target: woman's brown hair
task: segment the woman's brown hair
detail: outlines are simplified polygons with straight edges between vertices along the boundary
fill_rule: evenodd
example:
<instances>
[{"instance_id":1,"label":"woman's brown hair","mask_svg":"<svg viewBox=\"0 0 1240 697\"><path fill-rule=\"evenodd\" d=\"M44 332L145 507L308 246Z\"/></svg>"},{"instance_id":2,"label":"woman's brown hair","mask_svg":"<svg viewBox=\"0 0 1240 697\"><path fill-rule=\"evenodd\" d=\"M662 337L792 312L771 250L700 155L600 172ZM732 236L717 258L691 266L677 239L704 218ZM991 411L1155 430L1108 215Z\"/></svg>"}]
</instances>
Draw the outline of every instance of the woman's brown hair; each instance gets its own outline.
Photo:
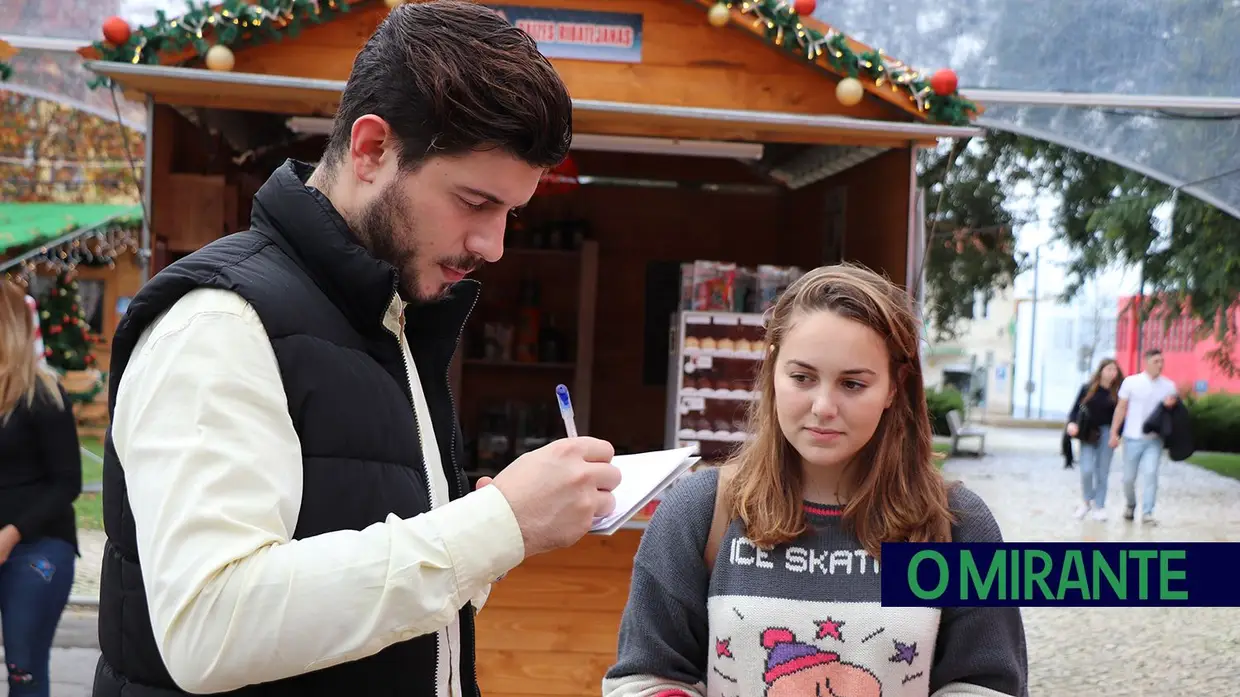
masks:
<instances>
[{"instance_id":1,"label":"woman's brown hair","mask_svg":"<svg viewBox=\"0 0 1240 697\"><path fill-rule=\"evenodd\" d=\"M1116 360L1109 358L1102 360L1089 383L1082 402L1088 402L1094 395L1101 386L1101 378L1103 370L1109 365L1114 365L1116 369L1116 377L1109 389L1111 402L1117 401L1118 385L1122 383L1124 379L1124 375L1122 369Z\"/></svg>"},{"instance_id":2,"label":"woman's brown hair","mask_svg":"<svg viewBox=\"0 0 1240 697\"><path fill-rule=\"evenodd\" d=\"M23 399L27 405L32 403L40 389L62 409L63 404L55 375L43 367L40 357L35 354L35 320L26 302L26 294L19 285L3 278L0 282L0 422L6 420Z\"/></svg>"},{"instance_id":3,"label":"woman's brown hair","mask_svg":"<svg viewBox=\"0 0 1240 697\"><path fill-rule=\"evenodd\" d=\"M920 330L908 293L877 274L856 264L841 264L814 269L789 286L769 312L766 327L766 358L762 361L754 387L757 397L749 408L749 439L724 464L732 473L725 486L730 515L742 518L748 539L765 548L791 541L808 529L803 508L803 486L799 455L780 431L774 396L774 376L782 340L803 313L830 311L871 328L886 340L895 398L881 418L874 435L848 466L852 493L844 507L843 518L859 538L863 547L877 560L882 542L950 542L952 518L947 501L947 486L932 461L932 438L919 355Z\"/></svg>"}]
</instances>

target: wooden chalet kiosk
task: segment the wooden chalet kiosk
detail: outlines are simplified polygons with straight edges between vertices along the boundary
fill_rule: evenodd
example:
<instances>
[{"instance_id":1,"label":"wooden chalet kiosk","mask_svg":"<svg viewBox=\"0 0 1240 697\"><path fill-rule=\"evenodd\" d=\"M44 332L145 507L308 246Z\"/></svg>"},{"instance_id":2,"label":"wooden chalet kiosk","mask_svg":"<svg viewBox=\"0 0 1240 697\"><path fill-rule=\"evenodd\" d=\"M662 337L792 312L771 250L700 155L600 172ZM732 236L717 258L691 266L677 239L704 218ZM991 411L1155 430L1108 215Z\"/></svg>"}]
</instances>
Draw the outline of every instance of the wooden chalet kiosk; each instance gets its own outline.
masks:
<instances>
[{"instance_id":1,"label":"wooden chalet kiosk","mask_svg":"<svg viewBox=\"0 0 1240 697\"><path fill-rule=\"evenodd\" d=\"M520 4L493 6L534 36L566 81L575 104L575 138L570 162L555 172L511 231L503 261L479 272L484 294L468 325L453 378L474 475L493 470L521 451L563 434L554 412L553 385L566 382L572 390L580 431L612 441L620 453L662 449L668 440L669 320L683 304L682 270L699 261L809 268L846 259L880 270L899 283L916 276L922 247L915 175L915 150L942 137L974 136L972 105L958 97L950 71L925 78L776 0L723 4L694 0L520 0ZM147 234L150 273L217 237L246 228L252 194L286 156L315 161L355 54L390 9L377 0L327 0L263 0L264 9L236 1L141 29L111 19L104 27L111 42L81 50L89 69L148 105ZM614 659L617 633L642 522L609 537L589 536L572 548L532 559L498 583L479 618L478 666L485 695L598 695L601 676ZM813 0L798 0L794 6L808 16ZM301 32L273 42L297 23Z\"/></svg>"}]
</instances>

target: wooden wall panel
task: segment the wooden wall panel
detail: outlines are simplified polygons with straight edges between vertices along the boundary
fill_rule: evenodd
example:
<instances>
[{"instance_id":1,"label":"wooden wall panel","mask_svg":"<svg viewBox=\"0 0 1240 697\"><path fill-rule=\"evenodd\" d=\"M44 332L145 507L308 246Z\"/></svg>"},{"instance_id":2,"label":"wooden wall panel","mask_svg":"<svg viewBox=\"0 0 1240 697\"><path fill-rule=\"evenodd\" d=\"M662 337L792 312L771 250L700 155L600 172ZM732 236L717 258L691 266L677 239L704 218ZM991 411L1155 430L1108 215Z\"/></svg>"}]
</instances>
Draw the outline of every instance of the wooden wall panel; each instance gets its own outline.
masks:
<instances>
[{"instance_id":1,"label":"wooden wall panel","mask_svg":"<svg viewBox=\"0 0 1240 697\"><path fill-rule=\"evenodd\" d=\"M911 150L907 148L888 152L835 177L834 181L842 182L847 187L847 233L845 245L849 259L863 264L875 270L884 272L896 283L905 283L909 223Z\"/></svg>"},{"instance_id":2,"label":"wooden wall panel","mask_svg":"<svg viewBox=\"0 0 1240 697\"><path fill-rule=\"evenodd\" d=\"M190 251L201 247L231 231L237 204L237 188L228 184L222 175L171 174L166 187L166 197L163 202L167 206L161 210L162 215L156 216L160 228L168 239L169 249L173 251Z\"/></svg>"},{"instance_id":3,"label":"wooden wall panel","mask_svg":"<svg viewBox=\"0 0 1240 697\"><path fill-rule=\"evenodd\" d=\"M620 622L629 587L633 558L642 535L640 530L622 530L612 536L587 536L570 548L531 558L494 585L489 601L477 617L477 658L479 679L483 694L493 697L505 695L551 695L598 696L603 675L614 662Z\"/></svg>"}]
</instances>

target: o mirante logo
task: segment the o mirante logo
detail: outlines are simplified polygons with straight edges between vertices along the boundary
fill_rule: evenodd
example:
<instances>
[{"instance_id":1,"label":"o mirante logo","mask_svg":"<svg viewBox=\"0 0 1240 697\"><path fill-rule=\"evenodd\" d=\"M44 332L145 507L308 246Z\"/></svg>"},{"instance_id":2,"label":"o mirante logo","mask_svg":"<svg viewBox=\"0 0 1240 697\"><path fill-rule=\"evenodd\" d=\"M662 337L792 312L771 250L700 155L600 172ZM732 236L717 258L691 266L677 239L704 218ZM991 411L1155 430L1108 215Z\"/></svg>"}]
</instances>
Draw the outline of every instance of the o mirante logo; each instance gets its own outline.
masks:
<instances>
[{"instance_id":1,"label":"o mirante logo","mask_svg":"<svg viewBox=\"0 0 1240 697\"><path fill-rule=\"evenodd\" d=\"M1240 570L1240 544L1230 543L902 543L882 545L882 605L898 607L1009 606L1191 606L1206 607L1240 606L1240 593L1230 581Z\"/></svg>"}]
</instances>

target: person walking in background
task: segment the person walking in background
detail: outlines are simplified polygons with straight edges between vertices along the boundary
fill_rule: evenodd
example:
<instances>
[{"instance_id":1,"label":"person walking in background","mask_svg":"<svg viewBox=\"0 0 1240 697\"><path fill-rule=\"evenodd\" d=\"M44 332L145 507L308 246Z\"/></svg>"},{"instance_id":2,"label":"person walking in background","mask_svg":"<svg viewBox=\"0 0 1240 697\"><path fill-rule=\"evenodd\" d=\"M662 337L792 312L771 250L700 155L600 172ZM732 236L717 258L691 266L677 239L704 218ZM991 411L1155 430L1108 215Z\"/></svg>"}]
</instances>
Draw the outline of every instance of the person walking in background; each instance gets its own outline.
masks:
<instances>
[{"instance_id":1,"label":"person walking in background","mask_svg":"<svg viewBox=\"0 0 1240 697\"><path fill-rule=\"evenodd\" d=\"M1080 520L1089 514L1095 520L1106 520L1105 508L1108 480L1114 448L1104 434L1113 420L1118 398L1118 388L1125 377L1115 359L1105 359L1100 364L1092 378L1079 392L1070 412L1066 429L1067 436L1080 440L1080 474L1083 500L1074 515Z\"/></svg>"},{"instance_id":2,"label":"person walking in background","mask_svg":"<svg viewBox=\"0 0 1240 697\"><path fill-rule=\"evenodd\" d=\"M1126 499L1124 519L1134 520L1136 505L1136 481L1139 473L1143 475L1142 523L1154 524L1154 511L1163 443L1157 432L1146 433L1144 428L1145 422L1162 403L1179 400L1175 382L1162 375L1164 359L1160 350L1152 349L1144 353L1144 371L1125 378L1120 386L1118 403L1113 416L1109 444L1114 449L1122 441L1124 445L1124 491Z\"/></svg>"},{"instance_id":3,"label":"person walking in background","mask_svg":"<svg viewBox=\"0 0 1240 697\"><path fill-rule=\"evenodd\" d=\"M36 327L22 290L10 281L0 281L0 615L10 697L48 697L50 684L50 648L73 583L77 550L76 523L73 502L81 491L81 467L76 423L67 393L33 349Z\"/></svg>"}]
</instances>

